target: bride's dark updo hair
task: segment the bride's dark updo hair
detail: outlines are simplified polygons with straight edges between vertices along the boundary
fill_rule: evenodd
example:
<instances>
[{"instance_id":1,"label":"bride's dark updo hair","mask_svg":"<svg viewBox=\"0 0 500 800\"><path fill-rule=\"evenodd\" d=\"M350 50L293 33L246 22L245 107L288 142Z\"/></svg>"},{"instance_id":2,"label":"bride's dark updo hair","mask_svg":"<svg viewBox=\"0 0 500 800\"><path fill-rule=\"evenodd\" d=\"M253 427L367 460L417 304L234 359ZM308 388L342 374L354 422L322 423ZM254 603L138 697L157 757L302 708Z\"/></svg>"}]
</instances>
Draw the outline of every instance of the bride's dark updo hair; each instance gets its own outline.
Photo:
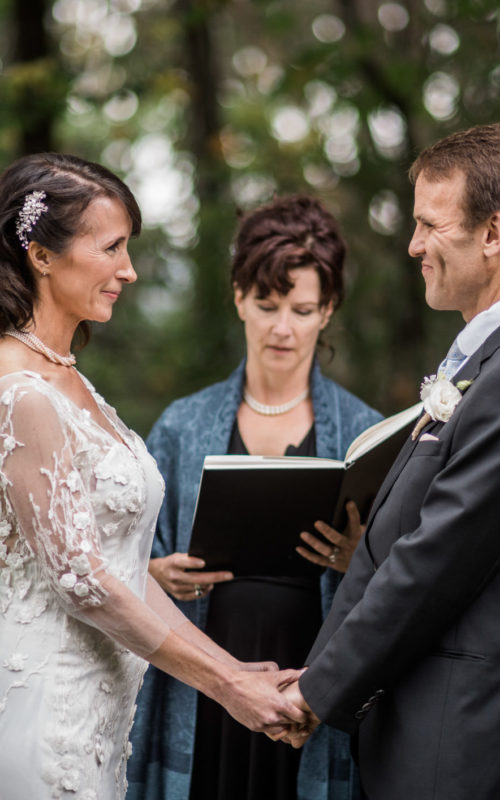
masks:
<instances>
[{"instance_id":1,"label":"bride's dark updo hair","mask_svg":"<svg viewBox=\"0 0 500 800\"><path fill-rule=\"evenodd\" d=\"M69 155L54 153L43 153L22 157L7 168L0 177L0 336L9 328L23 329L32 319L37 296L37 282L16 228L27 196L34 192L44 192L43 204L47 207L37 218L30 232L25 230L26 239L35 241L58 255L70 246L73 239L85 229L85 211L92 201L103 196L120 201L126 209L131 222L131 236L137 236L141 228L141 214L135 198L124 182L103 166ZM83 340L87 342L89 335L88 322L79 325Z\"/></svg>"},{"instance_id":2,"label":"bride's dark updo hair","mask_svg":"<svg viewBox=\"0 0 500 800\"><path fill-rule=\"evenodd\" d=\"M332 299L335 310L340 306L344 295L343 269L346 247L335 218L317 199L305 195L283 196L243 216L234 241L231 274L233 285L241 290L244 296L256 285L259 298L263 299L274 290L285 296L293 287L292 270L301 267L313 267L318 273L320 284L320 304L325 307Z\"/></svg>"}]
</instances>

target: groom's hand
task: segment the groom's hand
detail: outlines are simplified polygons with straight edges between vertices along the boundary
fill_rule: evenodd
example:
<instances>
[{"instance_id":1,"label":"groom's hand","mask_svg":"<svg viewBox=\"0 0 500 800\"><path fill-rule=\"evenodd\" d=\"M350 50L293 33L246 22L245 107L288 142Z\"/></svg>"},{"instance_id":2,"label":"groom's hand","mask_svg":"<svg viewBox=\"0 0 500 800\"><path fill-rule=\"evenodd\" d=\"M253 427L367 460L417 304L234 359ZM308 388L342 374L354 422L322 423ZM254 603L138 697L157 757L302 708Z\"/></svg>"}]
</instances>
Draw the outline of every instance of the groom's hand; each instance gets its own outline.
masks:
<instances>
[{"instance_id":1,"label":"groom's hand","mask_svg":"<svg viewBox=\"0 0 500 800\"><path fill-rule=\"evenodd\" d=\"M290 744L293 748L298 748L302 747L315 729L319 725L321 721L312 711L305 700L299 687L298 679L284 686L283 692L292 705L304 713L306 719L302 722L293 722L279 730L274 730L267 734L274 740L280 740Z\"/></svg>"},{"instance_id":2,"label":"groom's hand","mask_svg":"<svg viewBox=\"0 0 500 800\"><path fill-rule=\"evenodd\" d=\"M218 700L234 718L252 730L266 733L273 732L284 733L287 727L294 724L299 726L307 722L307 715L289 700L281 689L301 676L303 670L278 670L250 671L232 668L230 679L221 685L219 694L213 698Z\"/></svg>"}]
</instances>

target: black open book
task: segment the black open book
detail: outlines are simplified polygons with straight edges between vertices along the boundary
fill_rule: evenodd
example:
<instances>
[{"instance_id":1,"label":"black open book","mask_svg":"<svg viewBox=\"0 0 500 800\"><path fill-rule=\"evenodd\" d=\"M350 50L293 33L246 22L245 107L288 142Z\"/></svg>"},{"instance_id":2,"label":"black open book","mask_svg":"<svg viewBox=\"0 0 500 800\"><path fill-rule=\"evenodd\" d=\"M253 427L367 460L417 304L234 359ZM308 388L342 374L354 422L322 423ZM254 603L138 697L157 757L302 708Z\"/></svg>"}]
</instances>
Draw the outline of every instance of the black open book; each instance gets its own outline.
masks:
<instances>
[{"instance_id":1,"label":"black open book","mask_svg":"<svg viewBox=\"0 0 500 800\"><path fill-rule=\"evenodd\" d=\"M367 518L373 500L403 443L409 435L422 409L422 403L411 407L368 428L354 440L348 450L344 461L320 458L251 456L206 456L203 468L193 522L189 554L205 559L207 570L230 570L236 575L266 575L303 576L316 573L318 568L294 552L297 545L307 546L299 537L300 531L308 531L321 538L313 526L316 520L324 520L341 532L346 524L345 502L351 499L356 502L363 521Z\"/></svg>"}]
</instances>

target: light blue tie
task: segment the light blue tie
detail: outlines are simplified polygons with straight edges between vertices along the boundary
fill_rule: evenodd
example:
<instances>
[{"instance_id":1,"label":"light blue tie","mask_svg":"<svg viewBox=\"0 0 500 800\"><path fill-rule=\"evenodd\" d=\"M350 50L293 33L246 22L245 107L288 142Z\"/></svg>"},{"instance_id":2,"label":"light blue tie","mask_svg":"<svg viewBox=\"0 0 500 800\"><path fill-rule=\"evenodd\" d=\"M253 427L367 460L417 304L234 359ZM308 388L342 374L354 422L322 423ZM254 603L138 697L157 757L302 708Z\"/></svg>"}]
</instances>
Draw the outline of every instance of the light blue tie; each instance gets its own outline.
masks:
<instances>
[{"instance_id":1,"label":"light blue tie","mask_svg":"<svg viewBox=\"0 0 500 800\"><path fill-rule=\"evenodd\" d=\"M455 339L446 357L441 363L438 369L438 375L444 375L444 377L450 380L458 371L461 365L467 357L460 349Z\"/></svg>"}]
</instances>

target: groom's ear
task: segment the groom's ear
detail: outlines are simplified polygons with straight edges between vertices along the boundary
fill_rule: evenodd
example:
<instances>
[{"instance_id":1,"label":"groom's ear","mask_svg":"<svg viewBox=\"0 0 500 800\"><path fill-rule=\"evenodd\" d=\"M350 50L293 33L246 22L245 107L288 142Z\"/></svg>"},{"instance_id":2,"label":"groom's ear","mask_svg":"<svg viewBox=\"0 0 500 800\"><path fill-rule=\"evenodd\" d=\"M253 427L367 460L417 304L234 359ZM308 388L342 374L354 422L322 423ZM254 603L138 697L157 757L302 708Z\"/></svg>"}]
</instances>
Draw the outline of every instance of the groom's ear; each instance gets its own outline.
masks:
<instances>
[{"instance_id":1,"label":"groom's ear","mask_svg":"<svg viewBox=\"0 0 500 800\"><path fill-rule=\"evenodd\" d=\"M484 255L488 258L500 256L500 211L496 211L489 219L486 224L483 245Z\"/></svg>"}]
</instances>

